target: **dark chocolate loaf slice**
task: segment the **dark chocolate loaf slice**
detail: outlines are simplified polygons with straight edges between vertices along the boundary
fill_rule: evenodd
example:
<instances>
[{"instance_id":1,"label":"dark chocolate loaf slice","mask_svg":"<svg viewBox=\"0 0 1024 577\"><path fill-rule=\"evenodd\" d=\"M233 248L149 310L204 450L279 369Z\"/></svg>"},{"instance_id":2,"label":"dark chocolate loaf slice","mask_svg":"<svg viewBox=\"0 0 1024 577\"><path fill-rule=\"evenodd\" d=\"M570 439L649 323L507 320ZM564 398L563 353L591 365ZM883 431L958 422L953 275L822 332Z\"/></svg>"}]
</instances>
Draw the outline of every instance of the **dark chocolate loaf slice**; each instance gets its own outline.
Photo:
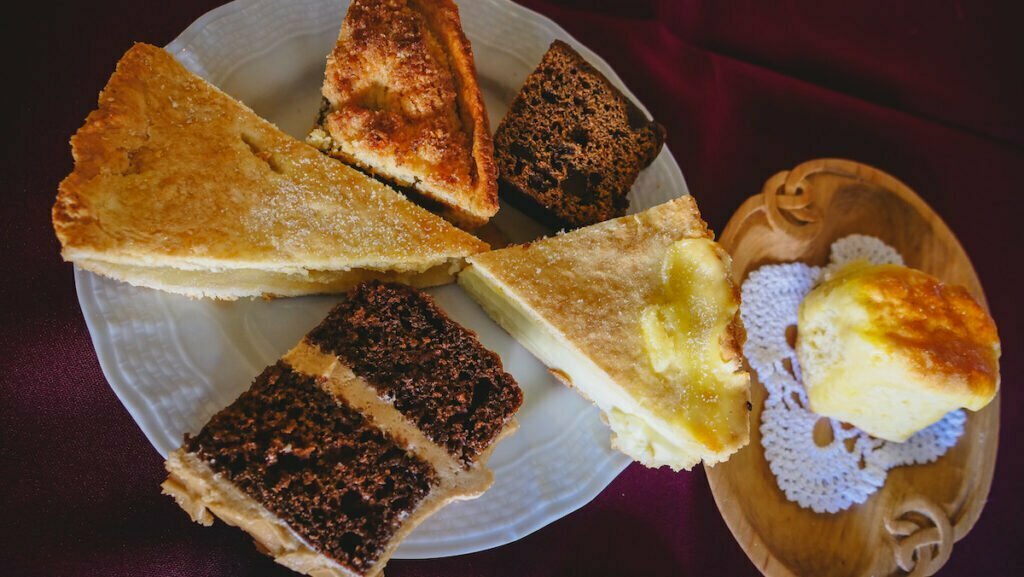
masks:
<instances>
[{"instance_id":1,"label":"dark chocolate loaf slice","mask_svg":"<svg viewBox=\"0 0 1024 577\"><path fill-rule=\"evenodd\" d=\"M604 76L564 42L555 40L535 70L527 79L498 128L494 138L496 161L499 173L499 190L502 197L544 223L557 227L577 228L625 215L628 205L628 192L640 172L656 158L664 142L665 132L661 125L646 118L645 114Z\"/></svg>"},{"instance_id":2,"label":"dark chocolate loaf slice","mask_svg":"<svg viewBox=\"0 0 1024 577\"><path fill-rule=\"evenodd\" d=\"M496 440L515 429L514 417L523 395L496 355L480 345L473 334L450 320L425 293L400 285L371 282L357 287L323 322L277 364L267 368L237 400L214 416L196 436L186 436L184 445L167 458L169 477L162 487L198 522L209 525L215 516L250 533L262 549L288 568L318 577L378 575L400 541L425 518L452 500L478 497L494 479L484 465Z\"/></svg>"}]
</instances>

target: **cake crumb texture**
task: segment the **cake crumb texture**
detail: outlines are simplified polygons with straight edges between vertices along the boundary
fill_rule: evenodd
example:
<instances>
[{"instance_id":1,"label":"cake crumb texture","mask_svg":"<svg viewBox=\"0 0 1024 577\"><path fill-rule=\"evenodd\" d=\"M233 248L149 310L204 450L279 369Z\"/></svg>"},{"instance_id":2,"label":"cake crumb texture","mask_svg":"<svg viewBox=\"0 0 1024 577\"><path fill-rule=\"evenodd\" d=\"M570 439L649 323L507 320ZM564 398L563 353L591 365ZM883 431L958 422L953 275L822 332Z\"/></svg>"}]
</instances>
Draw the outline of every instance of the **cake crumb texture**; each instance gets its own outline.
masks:
<instances>
[{"instance_id":1,"label":"cake crumb texture","mask_svg":"<svg viewBox=\"0 0 1024 577\"><path fill-rule=\"evenodd\" d=\"M627 195L639 172L657 157L665 138L664 127L651 120L607 79L566 43L555 40L534 72L529 76L495 134L495 150L501 194L537 218L553 226L580 227L625 215L628 205Z\"/></svg>"},{"instance_id":2,"label":"cake crumb texture","mask_svg":"<svg viewBox=\"0 0 1024 577\"><path fill-rule=\"evenodd\" d=\"M438 481L433 467L402 447L350 406L321 389L314 378L294 372L287 364L280 362L267 368L235 402L215 415L197 436L186 436L185 448L201 457L211 467L284 521L319 552L360 573L373 566L397 530Z\"/></svg>"},{"instance_id":3,"label":"cake crumb texture","mask_svg":"<svg viewBox=\"0 0 1024 577\"><path fill-rule=\"evenodd\" d=\"M353 290L308 337L310 341L342 359L356 375L363 378L433 441L444 448L465 466L471 465L494 441L522 404L522 392L511 376L503 370L500 358L480 344L473 333L454 322L424 293L403 285L367 282Z\"/></svg>"}]
</instances>

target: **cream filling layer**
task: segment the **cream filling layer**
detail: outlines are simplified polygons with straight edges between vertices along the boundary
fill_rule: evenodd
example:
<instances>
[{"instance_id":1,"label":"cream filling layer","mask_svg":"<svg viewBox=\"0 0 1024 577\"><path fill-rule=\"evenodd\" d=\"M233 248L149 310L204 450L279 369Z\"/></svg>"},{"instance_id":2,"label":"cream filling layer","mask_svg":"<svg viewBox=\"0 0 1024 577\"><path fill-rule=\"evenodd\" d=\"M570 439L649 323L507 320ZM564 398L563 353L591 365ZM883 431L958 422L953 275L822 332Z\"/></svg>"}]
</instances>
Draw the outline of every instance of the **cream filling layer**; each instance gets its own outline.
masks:
<instances>
[{"instance_id":1,"label":"cream filling layer","mask_svg":"<svg viewBox=\"0 0 1024 577\"><path fill-rule=\"evenodd\" d=\"M377 280L397 282L421 288L451 283L462 264L459 260L430 268L422 272L400 272L359 269L332 271L305 271L301 273L287 273L254 269L189 270L168 267L122 264L99 260L75 259L75 264L86 270L137 286L177 293L196 298L204 297L231 300L238 298L269 296L297 296L314 294L343 292L366 280Z\"/></svg>"},{"instance_id":2,"label":"cream filling layer","mask_svg":"<svg viewBox=\"0 0 1024 577\"><path fill-rule=\"evenodd\" d=\"M188 453L182 448L170 454L165 464L169 476L162 485L163 493L172 496L181 508L185 510L195 522L208 526L212 525L214 515L230 525L238 527L251 535L261 550L271 556L278 563L298 572L317 577L360 577L356 573L327 557L318 553L303 539L283 521L255 500L244 493L219 474L215 472L195 454Z\"/></svg>"},{"instance_id":3,"label":"cream filling layer","mask_svg":"<svg viewBox=\"0 0 1024 577\"><path fill-rule=\"evenodd\" d=\"M366 380L358 376L335 355L323 351L315 344L304 339L281 359L299 373L323 377L320 387L335 397L345 399L348 404L363 414L371 415L375 425L400 443L404 448L430 463L442 480L442 486L459 489L460 498L473 498L483 493L493 483L493 474L479 461L468 469L463 468L448 451L431 440L388 401L383 399Z\"/></svg>"},{"instance_id":4,"label":"cream filling layer","mask_svg":"<svg viewBox=\"0 0 1024 577\"><path fill-rule=\"evenodd\" d=\"M388 255L380 255L373 259L364 257L352 256L341 258L326 259L315 257L293 259L269 257L265 259L226 258L189 255L163 255L150 252L98 251L90 248L68 247L62 250L63 260L76 262L82 260L99 261L117 265L217 272L235 270L249 270L302 275L308 272L358 270L394 271L406 273L418 273L458 261L482 249L469 248L441 251L432 251L427 256L406 251ZM473 239L466 233L466 240Z\"/></svg>"}]
</instances>

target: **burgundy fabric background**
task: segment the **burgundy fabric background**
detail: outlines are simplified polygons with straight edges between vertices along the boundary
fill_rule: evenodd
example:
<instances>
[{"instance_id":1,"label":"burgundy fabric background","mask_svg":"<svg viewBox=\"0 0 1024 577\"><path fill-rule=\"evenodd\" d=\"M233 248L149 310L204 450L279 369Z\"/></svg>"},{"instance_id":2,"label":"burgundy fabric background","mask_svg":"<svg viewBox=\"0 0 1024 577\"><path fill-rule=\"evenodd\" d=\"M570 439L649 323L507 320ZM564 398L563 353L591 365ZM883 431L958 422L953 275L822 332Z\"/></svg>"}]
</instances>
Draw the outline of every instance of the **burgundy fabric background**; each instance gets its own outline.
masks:
<instances>
[{"instance_id":1,"label":"burgundy fabric background","mask_svg":"<svg viewBox=\"0 0 1024 577\"><path fill-rule=\"evenodd\" d=\"M1022 211L1020 171L1024 168L1024 53L1019 2L883 1L821 3L813 0L764 2L529 0L526 4L549 16L606 59L670 133L668 141L708 221L719 231L732 212L772 174L812 158L839 156L873 164L901 178L930 202L959 236L977 267L999 326L1004 345L1001 447L990 501L974 532L956 546L944 575L1024 575L1021 535L1024 498L1024 457L1017 446L1024 409L1022 346ZM163 476L161 460L104 382L76 299L71 266L61 262L48 219L57 184L72 168L67 140L92 108L117 59L135 40L163 45L218 2L198 0L153 3L112 0L59 8L39 1L21 6L32 14L4 15L5 90L0 255L4 277L0 283L0 575L288 575L287 571L256 552L247 536L220 523L209 529L192 524L158 488ZM719 516L701 471L678 474L633 465L588 506L518 542L486 552L449 559L391 562L388 576L609 575L756 575Z\"/></svg>"}]
</instances>

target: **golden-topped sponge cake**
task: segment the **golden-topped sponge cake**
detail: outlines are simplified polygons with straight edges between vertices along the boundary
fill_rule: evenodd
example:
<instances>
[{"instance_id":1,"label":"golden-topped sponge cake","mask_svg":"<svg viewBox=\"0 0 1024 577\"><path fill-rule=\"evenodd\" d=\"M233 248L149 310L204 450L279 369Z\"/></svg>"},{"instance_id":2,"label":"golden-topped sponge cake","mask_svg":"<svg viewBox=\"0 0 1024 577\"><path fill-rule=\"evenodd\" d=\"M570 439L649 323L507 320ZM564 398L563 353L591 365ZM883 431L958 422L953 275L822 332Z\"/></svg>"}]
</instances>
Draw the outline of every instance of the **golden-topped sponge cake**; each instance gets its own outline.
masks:
<instances>
[{"instance_id":1,"label":"golden-topped sponge cake","mask_svg":"<svg viewBox=\"0 0 1024 577\"><path fill-rule=\"evenodd\" d=\"M325 102L320 121L307 140L325 152L401 186L408 187L441 206L444 214L464 226L480 226L498 211L496 170L488 120L477 82L472 51L462 28L457 6L450 0L354 0L350 5L333 52L329 55L322 91Z\"/></svg>"},{"instance_id":2,"label":"golden-topped sponge cake","mask_svg":"<svg viewBox=\"0 0 1024 577\"><path fill-rule=\"evenodd\" d=\"M960 407L978 411L991 401L998 390L1000 345L994 321L963 287L948 285L925 273L898 265L870 265L860 260L845 267L805 297L799 312L796 350L811 411L855 425L875 437L900 442L941 419L947 413Z\"/></svg>"},{"instance_id":3,"label":"golden-topped sponge cake","mask_svg":"<svg viewBox=\"0 0 1024 577\"><path fill-rule=\"evenodd\" d=\"M51 218L66 259L87 270L139 285L199 297L223 298L339 292L370 279L395 280L423 287L450 281L465 256L487 249L487 245L416 205L388 187L290 137L240 103L182 67L168 52L150 45L137 44L124 55L99 98L99 105L71 141L76 168L61 184Z\"/></svg>"},{"instance_id":4,"label":"golden-topped sponge cake","mask_svg":"<svg viewBox=\"0 0 1024 577\"><path fill-rule=\"evenodd\" d=\"M594 402L601 410L612 431L613 446L647 466L687 469L702 461L710 465L724 460L748 442L749 375L742 370L739 354L744 335L739 315L739 295L730 278L730 258L712 239L692 197L684 197L631 216L618 218L557 236L472 257L458 281L496 321L550 368L553 374Z\"/></svg>"}]
</instances>

